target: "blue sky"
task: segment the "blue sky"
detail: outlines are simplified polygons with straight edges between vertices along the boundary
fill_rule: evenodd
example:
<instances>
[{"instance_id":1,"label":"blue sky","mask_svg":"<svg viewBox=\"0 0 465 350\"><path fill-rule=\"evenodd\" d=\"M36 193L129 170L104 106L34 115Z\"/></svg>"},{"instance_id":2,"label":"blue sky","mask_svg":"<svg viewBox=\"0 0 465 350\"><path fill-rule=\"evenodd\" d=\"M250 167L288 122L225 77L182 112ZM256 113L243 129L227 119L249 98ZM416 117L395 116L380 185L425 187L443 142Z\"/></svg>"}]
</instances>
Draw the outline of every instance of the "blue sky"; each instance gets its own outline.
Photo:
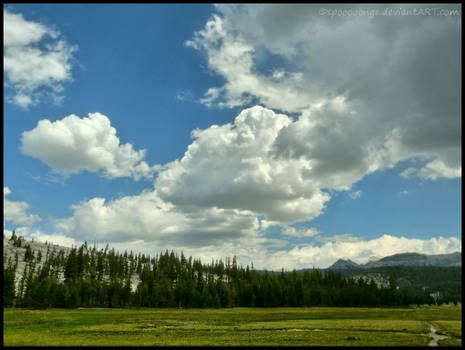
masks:
<instances>
[{"instance_id":1,"label":"blue sky","mask_svg":"<svg viewBox=\"0 0 465 350\"><path fill-rule=\"evenodd\" d=\"M438 254L461 250L461 214L460 19L458 6L446 5L430 16L367 17L365 10L381 10L387 6L253 5L52 5L4 5L4 231L16 229L28 237L71 245L85 240L154 253L166 248L205 258L236 254L242 262L265 268L327 266L339 257L361 262L372 256L382 256L404 251ZM411 11L426 5L403 6ZM428 29L438 34L427 37Z\"/></svg>"}]
</instances>

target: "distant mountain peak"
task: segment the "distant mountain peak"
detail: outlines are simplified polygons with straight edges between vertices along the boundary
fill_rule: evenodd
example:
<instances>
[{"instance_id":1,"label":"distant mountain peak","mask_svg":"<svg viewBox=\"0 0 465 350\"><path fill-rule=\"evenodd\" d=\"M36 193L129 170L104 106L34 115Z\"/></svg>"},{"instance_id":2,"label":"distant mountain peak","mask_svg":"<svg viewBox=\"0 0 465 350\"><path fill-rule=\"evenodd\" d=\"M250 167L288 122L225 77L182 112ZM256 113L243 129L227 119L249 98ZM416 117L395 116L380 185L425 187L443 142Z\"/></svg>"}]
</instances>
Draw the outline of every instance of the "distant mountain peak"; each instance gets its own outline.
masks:
<instances>
[{"instance_id":1,"label":"distant mountain peak","mask_svg":"<svg viewBox=\"0 0 465 350\"><path fill-rule=\"evenodd\" d=\"M407 252L405 253L400 253L385 257L382 258L377 261L370 261L365 264L364 267L396 266L461 266L461 252L457 252L449 254L442 254L432 255L422 254L414 252Z\"/></svg>"},{"instance_id":2,"label":"distant mountain peak","mask_svg":"<svg viewBox=\"0 0 465 350\"><path fill-rule=\"evenodd\" d=\"M408 252L404 253L400 253L380 258L374 256L370 257L366 264L358 264L348 259L340 259L330 266L329 269L338 270L359 269L388 266L461 266L461 252L456 252L448 254L427 255L414 252Z\"/></svg>"},{"instance_id":3,"label":"distant mountain peak","mask_svg":"<svg viewBox=\"0 0 465 350\"><path fill-rule=\"evenodd\" d=\"M371 256L368 260L368 262L373 262L378 261L382 258L375 256Z\"/></svg>"},{"instance_id":4,"label":"distant mountain peak","mask_svg":"<svg viewBox=\"0 0 465 350\"><path fill-rule=\"evenodd\" d=\"M329 267L329 269L349 269L360 268L360 265L356 263L349 259L338 259L334 264Z\"/></svg>"}]
</instances>

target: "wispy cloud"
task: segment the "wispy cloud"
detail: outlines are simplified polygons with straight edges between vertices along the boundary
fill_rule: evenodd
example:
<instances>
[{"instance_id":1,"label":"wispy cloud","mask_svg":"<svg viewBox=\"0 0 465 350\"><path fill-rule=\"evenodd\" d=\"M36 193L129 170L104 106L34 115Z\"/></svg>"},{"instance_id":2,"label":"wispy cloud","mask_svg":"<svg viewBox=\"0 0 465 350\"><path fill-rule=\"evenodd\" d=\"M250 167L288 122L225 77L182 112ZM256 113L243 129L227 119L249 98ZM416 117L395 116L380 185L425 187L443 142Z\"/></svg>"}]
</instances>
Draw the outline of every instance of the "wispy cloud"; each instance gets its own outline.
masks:
<instances>
[{"instance_id":1,"label":"wispy cloud","mask_svg":"<svg viewBox=\"0 0 465 350\"><path fill-rule=\"evenodd\" d=\"M284 235L288 236L301 238L306 237L313 237L318 236L321 232L317 229L313 227L309 228L296 228L292 226L284 226L281 231Z\"/></svg>"},{"instance_id":2,"label":"wispy cloud","mask_svg":"<svg viewBox=\"0 0 465 350\"><path fill-rule=\"evenodd\" d=\"M361 189L360 191L359 189L358 191L356 191L349 193L350 198L355 199L360 198L362 193Z\"/></svg>"}]
</instances>

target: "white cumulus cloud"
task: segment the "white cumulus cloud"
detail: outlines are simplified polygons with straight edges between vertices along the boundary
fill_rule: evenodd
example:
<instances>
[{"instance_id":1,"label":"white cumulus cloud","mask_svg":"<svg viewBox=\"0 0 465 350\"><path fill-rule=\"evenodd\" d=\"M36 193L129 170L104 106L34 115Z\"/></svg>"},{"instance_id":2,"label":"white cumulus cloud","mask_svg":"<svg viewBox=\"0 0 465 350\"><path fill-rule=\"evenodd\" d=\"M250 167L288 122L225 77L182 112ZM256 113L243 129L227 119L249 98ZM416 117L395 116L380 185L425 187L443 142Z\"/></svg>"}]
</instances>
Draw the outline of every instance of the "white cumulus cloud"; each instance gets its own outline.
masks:
<instances>
[{"instance_id":1,"label":"white cumulus cloud","mask_svg":"<svg viewBox=\"0 0 465 350\"><path fill-rule=\"evenodd\" d=\"M182 211L171 204L163 201L154 191L145 191L139 195L133 196L126 196L109 202L102 198L95 198L72 206L73 216L57 220L55 224L57 229L69 236L84 240L120 242L139 240L146 242L159 242L174 246L194 246L209 245L221 242L233 241L248 236L256 236L258 224L256 217L252 213L245 211L214 208L186 211Z\"/></svg>"},{"instance_id":2,"label":"white cumulus cloud","mask_svg":"<svg viewBox=\"0 0 465 350\"><path fill-rule=\"evenodd\" d=\"M4 196L3 203L4 207L3 211L4 215L4 227L6 223L10 223L18 225L33 225L41 220L39 216L35 214L28 213L29 204L25 202L21 201L12 201L6 197L11 194L11 190L7 187L4 187Z\"/></svg>"},{"instance_id":3,"label":"white cumulus cloud","mask_svg":"<svg viewBox=\"0 0 465 350\"><path fill-rule=\"evenodd\" d=\"M4 21L4 71L6 78L7 86L11 87L12 91L9 101L26 108L39 102L44 95L44 91L51 95L55 101L60 101L64 83L72 79L71 70L71 61L76 47L68 44L64 39L60 38L60 33L41 23L27 20L19 13L14 13L4 9L3 13Z\"/></svg>"},{"instance_id":4,"label":"white cumulus cloud","mask_svg":"<svg viewBox=\"0 0 465 350\"><path fill-rule=\"evenodd\" d=\"M182 158L165 165L155 182L156 191L161 198L179 207L195 207L199 208L212 207L227 209L247 210L257 214L265 215L267 220L288 223L300 220L309 220L321 214L330 196L322 190L322 183L317 179L305 174L312 169L312 163L306 159L281 159L274 154L274 144L283 129L293 123L292 119L282 114L277 114L259 105L242 111L235 119L233 123L212 126L204 130L195 130L192 134L195 139L190 145Z\"/></svg>"},{"instance_id":5,"label":"white cumulus cloud","mask_svg":"<svg viewBox=\"0 0 465 350\"><path fill-rule=\"evenodd\" d=\"M83 171L98 172L107 178L132 177L137 180L143 177L151 178L158 166L150 166L143 160L145 156L145 150L135 150L131 143L121 144L116 132L108 117L99 113L89 113L88 117L81 118L75 115L70 115L54 122L46 119L40 120L34 129L22 133L21 142L21 149L24 154L40 159L54 170L67 176Z\"/></svg>"}]
</instances>

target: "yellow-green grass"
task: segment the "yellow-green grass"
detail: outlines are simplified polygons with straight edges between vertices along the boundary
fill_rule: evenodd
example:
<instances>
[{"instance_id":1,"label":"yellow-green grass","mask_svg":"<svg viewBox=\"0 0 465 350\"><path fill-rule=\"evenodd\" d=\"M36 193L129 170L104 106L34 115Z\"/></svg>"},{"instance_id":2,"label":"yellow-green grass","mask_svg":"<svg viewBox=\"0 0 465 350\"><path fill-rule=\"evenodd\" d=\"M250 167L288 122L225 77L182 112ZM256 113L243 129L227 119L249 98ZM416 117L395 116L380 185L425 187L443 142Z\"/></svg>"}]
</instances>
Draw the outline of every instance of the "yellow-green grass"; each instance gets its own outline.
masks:
<instances>
[{"instance_id":1,"label":"yellow-green grass","mask_svg":"<svg viewBox=\"0 0 465 350\"><path fill-rule=\"evenodd\" d=\"M447 339L439 340L438 343L439 346L454 346L461 347L462 343L461 338L449 338Z\"/></svg>"},{"instance_id":2,"label":"yellow-green grass","mask_svg":"<svg viewBox=\"0 0 465 350\"><path fill-rule=\"evenodd\" d=\"M427 345L431 338L428 335L430 323L442 332L452 337L439 345L461 345L456 340L460 341L461 307L422 307L418 308L245 308L219 309L83 309L65 310L61 309L41 310L4 309L4 345L11 345L201 345L259 345L346 346L378 346Z\"/></svg>"},{"instance_id":3,"label":"yellow-green grass","mask_svg":"<svg viewBox=\"0 0 465 350\"><path fill-rule=\"evenodd\" d=\"M431 322L436 329L438 334L445 335L449 337L448 339L443 339L438 341L438 345L449 346L461 346L461 341L462 333L461 326L462 326L460 321L450 320L438 320Z\"/></svg>"}]
</instances>

